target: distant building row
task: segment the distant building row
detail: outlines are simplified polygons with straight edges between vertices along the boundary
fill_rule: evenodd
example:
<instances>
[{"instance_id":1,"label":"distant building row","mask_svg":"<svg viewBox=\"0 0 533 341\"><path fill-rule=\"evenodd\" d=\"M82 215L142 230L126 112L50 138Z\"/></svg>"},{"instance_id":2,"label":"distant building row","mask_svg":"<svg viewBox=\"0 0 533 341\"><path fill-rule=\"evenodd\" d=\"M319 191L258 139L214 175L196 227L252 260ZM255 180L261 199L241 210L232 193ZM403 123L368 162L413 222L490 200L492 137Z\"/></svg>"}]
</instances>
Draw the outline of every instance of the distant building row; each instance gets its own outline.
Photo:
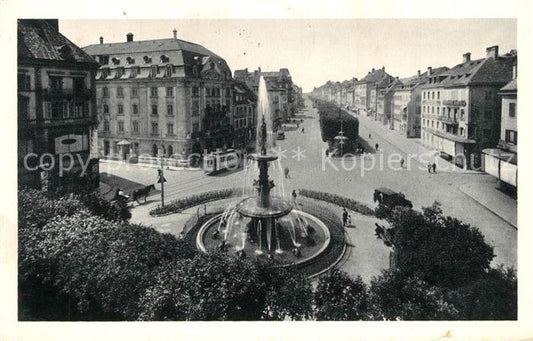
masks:
<instances>
[{"instance_id":1,"label":"distant building row","mask_svg":"<svg viewBox=\"0 0 533 341\"><path fill-rule=\"evenodd\" d=\"M440 151L442 156L449 159L457 165L466 168L479 167L485 149L494 147L498 145L512 152L516 152L517 135L516 122L516 70L517 54L516 49L500 56L497 45L487 48L486 57L471 61L471 53L464 53L462 62L451 68L445 67L428 67L426 72L407 78L393 77L385 72L385 68L373 69L360 80L355 78L350 81L327 83L313 90L312 96L335 103L359 114L370 116L409 138L420 138L423 145Z\"/></svg>"}]
</instances>

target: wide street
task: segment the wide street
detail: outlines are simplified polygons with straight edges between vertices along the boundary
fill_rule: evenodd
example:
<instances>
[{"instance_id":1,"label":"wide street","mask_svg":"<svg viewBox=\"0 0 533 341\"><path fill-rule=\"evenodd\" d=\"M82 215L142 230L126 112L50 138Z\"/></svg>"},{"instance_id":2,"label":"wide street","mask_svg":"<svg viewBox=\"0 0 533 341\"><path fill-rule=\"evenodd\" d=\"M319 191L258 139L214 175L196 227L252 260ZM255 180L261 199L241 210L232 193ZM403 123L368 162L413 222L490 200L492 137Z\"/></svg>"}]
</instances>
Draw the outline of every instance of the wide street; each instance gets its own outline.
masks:
<instances>
[{"instance_id":1,"label":"wide street","mask_svg":"<svg viewBox=\"0 0 533 341\"><path fill-rule=\"evenodd\" d=\"M291 179L285 179L285 190L288 194L294 189L305 188L329 192L353 198L375 208L372 195L375 188L384 186L405 194L406 198L412 201L415 209L429 206L435 201L440 202L445 215L450 215L478 228L483 234L490 245L494 246L495 257L493 263L517 267L517 242L516 211L510 212L508 222L505 215L497 215L481 204L482 200L478 192L478 200L472 195L468 195L470 187L477 188L486 188L497 197L485 200L503 200L512 209L517 202L492 189L495 185L493 178L486 174L455 169L445 170L446 163L439 161L436 174L428 173L425 163L417 161L417 157L411 158L407 153L427 151L414 140L401 137L395 132L365 117L360 117L359 135L371 145L379 144L379 151L364 158L356 157L341 159L326 158L324 152L326 145L321 139L317 110L311 107L311 102L306 99L306 108L296 116L304 119L297 130L287 130L285 140L277 141L277 146L283 167L289 166ZM190 194L230 187L241 187L244 171L240 170L209 177L199 170L166 171L165 197L167 201ZM121 163L101 162L100 171L116 175L143 184L150 184L156 181L157 169ZM401 169L399 160L403 157L407 161ZM359 232L351 232L350 238L357 238ZM158 200L157 196L151 196L151 201ZM142 205L133 210L135 218L135 210L142 209ZM305 132L301 132L301 128L305 128Z\"/></svg>"}]
</instances>

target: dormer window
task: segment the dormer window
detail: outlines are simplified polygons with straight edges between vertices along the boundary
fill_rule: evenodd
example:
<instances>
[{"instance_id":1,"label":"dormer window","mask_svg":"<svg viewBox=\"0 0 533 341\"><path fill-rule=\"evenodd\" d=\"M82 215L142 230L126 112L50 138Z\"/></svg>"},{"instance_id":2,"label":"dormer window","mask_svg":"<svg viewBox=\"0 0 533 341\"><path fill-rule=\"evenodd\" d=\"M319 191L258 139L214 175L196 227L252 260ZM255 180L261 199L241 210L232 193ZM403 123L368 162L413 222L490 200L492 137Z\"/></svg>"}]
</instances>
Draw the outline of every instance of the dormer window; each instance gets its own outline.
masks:
<instances>
[{"instance_id":1,"label":"dormer window","mask_svg":"<svg viewBox=\"0 0 533 341\"><path fill-rule=\"evenodd\" d=\"M131 57L127 57L126 60L128 65L136 64L135 63L135 59Z\"/></svg>"},{"instance_id":2,"label":"dormer window","mask_svg":"<svg viewBox=\"0 0 533 341\"><path fill-rule=\"evenodd\" d=\"M118 58L113 57L111 60L113 65L119 65L120 63L120 59Z\"/></svg>"},{"instance_id":3,"label":"dormer window","mask_svg":"<svg viewBox=\"0 0 533 341\"><path fill-rule=\"evenodd\" d=\"M169 61L169 57L165 55L161 55L160 59L161 63L168 63Z\"/></svg>"},{"instance_id":4,"label":"dormer window","mask_svg":"<svg viewBox=\"0 0 533 341\"><path fill-rule=\"evenodd\" d=\"M152 58L149 56L144 56L143 58L143 62L146 64L148 64L152 63Z\"/></svg>"}]
</instances>

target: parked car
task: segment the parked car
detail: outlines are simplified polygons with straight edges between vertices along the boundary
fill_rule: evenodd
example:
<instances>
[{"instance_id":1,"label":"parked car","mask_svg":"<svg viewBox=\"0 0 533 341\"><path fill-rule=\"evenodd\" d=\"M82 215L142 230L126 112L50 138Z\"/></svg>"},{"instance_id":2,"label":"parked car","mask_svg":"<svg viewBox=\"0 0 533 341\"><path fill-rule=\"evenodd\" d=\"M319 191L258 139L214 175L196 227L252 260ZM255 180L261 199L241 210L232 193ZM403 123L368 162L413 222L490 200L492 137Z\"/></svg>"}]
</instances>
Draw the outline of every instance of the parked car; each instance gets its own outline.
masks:
<instances>
[{"instance_id":1,"label":"parked car","mask_svg":"<svg viewBox=\"0 0 533 341\"><path fill-rule=\"evenodd\" d=\"M397 206L403 206L411 208L413 207L412 202L406 199L404 193L398 193L388 188L384 187L381 187L374 190L374 201L376 201L383 205L392 209Z\"/></svg>"},{"instance_id":2,"label":"parked car","mask_svg":"<svg viewBox=\"0 0 533 341\"><path fill-rule=\"evenodd\" d=\"M278 132L277 135L277 140L284 140L285 138L285 133L283 132Z\"/></svg>"}]
</instances>

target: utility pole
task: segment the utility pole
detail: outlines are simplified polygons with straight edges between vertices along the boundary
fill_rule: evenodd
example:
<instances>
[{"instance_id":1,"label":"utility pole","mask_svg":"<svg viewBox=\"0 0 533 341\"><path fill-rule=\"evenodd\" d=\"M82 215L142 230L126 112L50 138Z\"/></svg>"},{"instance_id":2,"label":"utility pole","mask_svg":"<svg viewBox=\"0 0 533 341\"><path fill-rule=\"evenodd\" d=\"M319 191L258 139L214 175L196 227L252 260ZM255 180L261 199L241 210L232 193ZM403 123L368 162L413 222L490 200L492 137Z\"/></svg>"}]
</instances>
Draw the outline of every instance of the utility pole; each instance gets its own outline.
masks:
<instances>
[{"instance_id":1,"label":"utility pole","mask_svg":"<svg viewBox=\"0 0 533 341\"><path fill-rule=\"evenodd\" d=\"M164 207L164 183L166 180L164 177L164 171L163 158L163 154L164 146L162 141L161 142L160 164L160 168L158 171L158 182L161 183L161 206Z\"/></svg>"}]
</instances>

